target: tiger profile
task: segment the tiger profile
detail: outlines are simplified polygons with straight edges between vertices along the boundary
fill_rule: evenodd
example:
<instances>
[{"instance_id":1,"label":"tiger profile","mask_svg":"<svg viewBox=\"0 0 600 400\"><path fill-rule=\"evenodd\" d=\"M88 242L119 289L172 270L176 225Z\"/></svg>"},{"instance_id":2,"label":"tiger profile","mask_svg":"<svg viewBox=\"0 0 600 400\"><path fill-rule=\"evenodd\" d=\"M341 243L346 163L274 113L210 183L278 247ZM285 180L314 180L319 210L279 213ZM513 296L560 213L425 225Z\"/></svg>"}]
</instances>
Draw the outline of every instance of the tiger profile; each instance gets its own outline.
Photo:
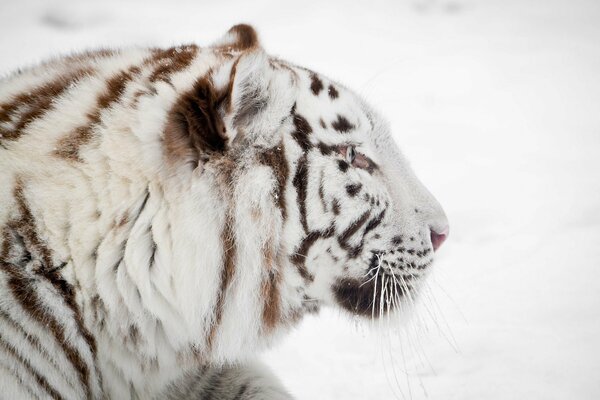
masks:
<instances>
[{"instance_id":1,"label":"tiger profile","mask_svg":"<svg viewBox=\"0 0 600 400\"><path fill-rule=\"evenodd\" d=\"M386 123L359 97L340 84L317 73L265 54L252 27L238 24L212 45L92 51L61 57L15 73L0 80L0 382L2 399L141 399L164 398L227 399L292 399L274 375L255 357L309 313L316 313L321 306L336 306L349 313L373 320L395 311L416 294L433 261L433 254L448 235L448 222L439 204L417 179L393 141Z\"/></svg>"}]
</instances>

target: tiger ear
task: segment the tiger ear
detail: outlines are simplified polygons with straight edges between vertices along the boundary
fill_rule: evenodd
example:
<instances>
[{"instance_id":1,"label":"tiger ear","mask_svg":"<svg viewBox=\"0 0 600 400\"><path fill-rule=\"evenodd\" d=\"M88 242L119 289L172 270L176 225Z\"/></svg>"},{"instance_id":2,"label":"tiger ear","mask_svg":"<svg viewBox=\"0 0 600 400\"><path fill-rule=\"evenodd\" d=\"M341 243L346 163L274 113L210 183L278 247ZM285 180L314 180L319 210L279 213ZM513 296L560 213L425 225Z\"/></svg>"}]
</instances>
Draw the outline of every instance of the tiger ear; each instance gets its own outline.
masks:
<instances>
[{"instance_id":1,"label":"tiger ear","mask_svg":"<svg viewBox=\"0 0 600 400\"><path fill-rule=\"evenodd\" d=\"M229 29L225 35L215 42L210 46L226 52L243 51L260 47L258 36L255 30L252 26L245 24L238 24Z\"/></svg>"},{"instance_id":2,"label":"tiger ear","mask_svg":"<svg viewBox=\"0 0 600 400\"><path fill-rule=\"evenodd\" d=\"M295 82L289 70L281 71L274 67L272 61L262 48L258 48L251 51L243 53L232 67L230 76L227 101L223 110L223 120L227 130L236 134L235 140L239 140L243 137L245 142L253 142L260 136L268 141L273 138L284 120L289 114L294 102L295 92Z\"/></svg>"},{"instance_id":3,"label":"tiger ear","mask_svg":"<svg viewBox=\"0 0 600 400\"><path fill-rule=\"evenodd\" d=\"M167 120L164 131L164 142L167 159L173 164L189 164L194 170L201 162L212 154L223 152L227 147L230 138L226 129L219 111L224 100L223 96L216 91L209 74L196 81L192 89L180 96L168 114Z\"/></svg>"},{"instance_id":4,"label":"tiger ear","mask_svg":"<svg viewBox=\"0 0 600 400\"><path fill-rule=\"evenodd\" d=\"M290 102L281 98L289 95L289 84L285 77L277 76L270 65L268 56L259 46L251 50L243 52L236 58L231 59L210 71L206 76L198 80L190 91L181 96L169 114L165 132L165 143L168 157L177 161L191 164L193 169L212 154L226 152L238 138L244 137L245 141L252 141L257 135L272 132L281 121L285 112L289 112L291 106Z\"/></svg>"}]
</instances>

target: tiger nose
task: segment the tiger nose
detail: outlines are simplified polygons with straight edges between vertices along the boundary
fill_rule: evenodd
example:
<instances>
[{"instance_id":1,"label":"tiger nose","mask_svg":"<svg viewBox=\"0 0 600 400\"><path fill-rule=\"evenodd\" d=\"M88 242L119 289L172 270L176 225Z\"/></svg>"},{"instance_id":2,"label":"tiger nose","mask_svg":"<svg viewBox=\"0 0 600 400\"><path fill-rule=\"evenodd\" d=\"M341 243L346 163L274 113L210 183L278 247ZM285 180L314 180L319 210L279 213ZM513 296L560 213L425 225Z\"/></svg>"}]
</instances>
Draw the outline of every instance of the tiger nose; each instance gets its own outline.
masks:
<instances>
[{"instance_id":1,"label":"tiger nose","mask_svg":"<svg viewBox=\"0 0 600 400\"><path fill-rule=\"evenodd\" d=\"M441 246L448 236L449 232L449 228L447 224L444 228L437 230L433 228L430 227L430 235L431 241L434 251L438 251L436 250Z\"/></svg>"}]
</instances>

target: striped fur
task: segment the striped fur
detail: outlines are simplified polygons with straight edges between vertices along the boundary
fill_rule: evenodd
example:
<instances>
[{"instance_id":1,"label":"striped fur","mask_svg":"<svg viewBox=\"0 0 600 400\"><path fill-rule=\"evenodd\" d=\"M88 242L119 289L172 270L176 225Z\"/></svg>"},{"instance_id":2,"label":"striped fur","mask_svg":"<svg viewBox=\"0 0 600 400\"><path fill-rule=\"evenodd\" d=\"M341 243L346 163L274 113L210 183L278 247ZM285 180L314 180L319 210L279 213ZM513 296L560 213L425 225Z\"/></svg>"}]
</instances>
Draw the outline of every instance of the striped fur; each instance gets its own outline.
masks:
<instances>
[{"instance_id":1,"label":"striped fur","mask_svg":"<svg viewBox=\"0 0 600 400\"><path fill-rule=\"evenodd\" d=\"M429 230L447 224L439 205L413 175L391 139L386 125L362 100L341 85L305 68L265 55L251 26L237 25L210 48L191 45L162 49L103 50L62 57L12 75L0 82L0 387L8 398L100 399L111 398L288 399L289 395L269 372L249 360L307 314L323 305L337 305L352 313L376 318L376 307L391 313L415 293L433 258Z\"/></svg>"}]
</instances>

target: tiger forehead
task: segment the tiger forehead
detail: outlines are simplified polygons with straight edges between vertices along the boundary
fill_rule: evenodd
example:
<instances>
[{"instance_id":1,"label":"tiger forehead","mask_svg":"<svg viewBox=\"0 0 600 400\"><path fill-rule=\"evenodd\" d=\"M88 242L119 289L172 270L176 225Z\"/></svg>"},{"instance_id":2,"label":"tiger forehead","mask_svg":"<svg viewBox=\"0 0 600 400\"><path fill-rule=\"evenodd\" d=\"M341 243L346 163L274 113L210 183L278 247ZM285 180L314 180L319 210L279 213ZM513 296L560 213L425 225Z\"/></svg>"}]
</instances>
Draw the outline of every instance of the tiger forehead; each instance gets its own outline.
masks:
<instances>
[{"instance_id":1,"label":"tiger forehead","mask_svg":"<svg viewBox=\"0 0 600 400\"><path fill-rule=\"evenodd\" d=\"M291 114L299 114L309 123L313 132L319 137L319 132L324 132L332 139L337 142L364 142L368 133L373 130L374 125L371 117L356 95L341 85L317 73L306 68L287 65L293 70L295 87L299 90L299 95ZM330 133L336 134L334 139Z\"/></svg>"}]
</instances>

